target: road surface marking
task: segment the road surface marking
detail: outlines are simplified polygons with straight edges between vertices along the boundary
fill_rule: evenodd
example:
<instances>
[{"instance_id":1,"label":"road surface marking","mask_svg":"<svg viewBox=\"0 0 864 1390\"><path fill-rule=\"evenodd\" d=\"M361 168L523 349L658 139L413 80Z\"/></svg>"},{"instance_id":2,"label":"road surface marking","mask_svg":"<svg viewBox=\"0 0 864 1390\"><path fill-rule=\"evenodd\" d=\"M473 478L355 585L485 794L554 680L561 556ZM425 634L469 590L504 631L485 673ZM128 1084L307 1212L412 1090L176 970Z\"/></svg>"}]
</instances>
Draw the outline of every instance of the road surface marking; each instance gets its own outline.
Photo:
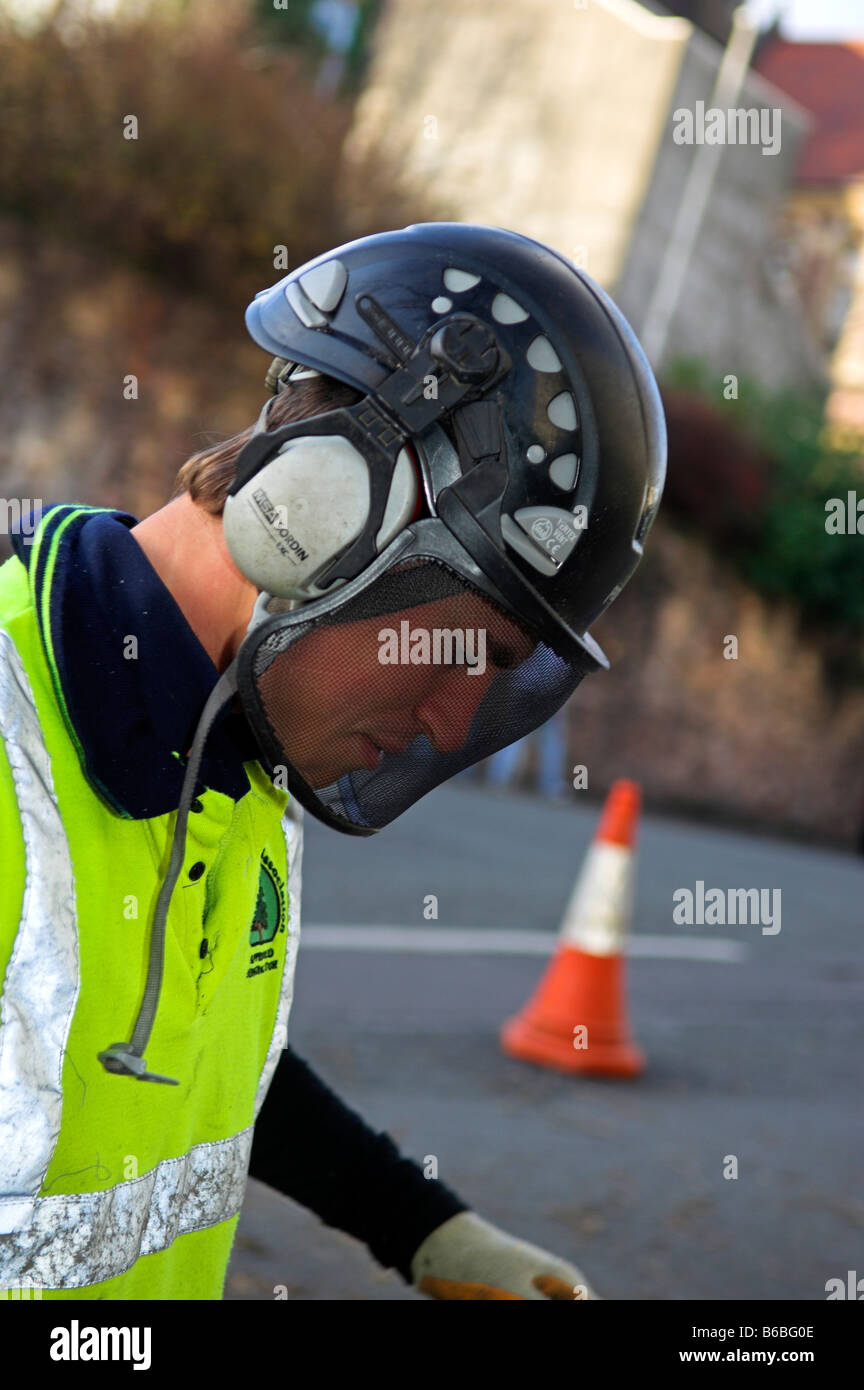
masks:
<instances>
[{"instance_id":1,"label":"road surface marking","mask_svg":"<svg viewBox=\"0 0 864 1390\"><path fill-rule=\"evenodd\" d=\"M301 944L313 949L372 950L441 954L471 953L550 956L558 941L558 934L546 931L513 929L351 925L345 924L309 924L301 927ZM636 958L679 959L740 963L749 956L746 945L733 939L671 935L637 935L627 937L627 955Z\"/></svg>"}]
</instances>

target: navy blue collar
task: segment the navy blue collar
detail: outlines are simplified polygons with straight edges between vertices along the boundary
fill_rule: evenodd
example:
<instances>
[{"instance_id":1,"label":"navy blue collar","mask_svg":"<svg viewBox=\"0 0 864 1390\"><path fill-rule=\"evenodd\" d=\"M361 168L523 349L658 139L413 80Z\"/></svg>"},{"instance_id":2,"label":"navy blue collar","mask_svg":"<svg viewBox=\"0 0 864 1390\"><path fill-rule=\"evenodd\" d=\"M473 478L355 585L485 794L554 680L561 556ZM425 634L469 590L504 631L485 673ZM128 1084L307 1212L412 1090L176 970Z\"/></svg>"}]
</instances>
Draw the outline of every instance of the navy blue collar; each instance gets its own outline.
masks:
<instances>
[{"instance_id":1,"label":"navy blue collar","mask_svg":"<svg viewBox=\"0 0 864 1390\"><path fill-rule=\"evenodd\" d=\"M220 674L131 532L138 519L126 512L78 505L50 505L30 514L10 536L14 551L27 567L42 637L58 700L90 785L123 817L138 819L168 814L179 806L186 760L202 710ZM210 787L237 800L250 790L243 762L258 759L258 749L243 715L233 702L225 707L207 737L195 795Z\"/></svg>"}]
</instances>

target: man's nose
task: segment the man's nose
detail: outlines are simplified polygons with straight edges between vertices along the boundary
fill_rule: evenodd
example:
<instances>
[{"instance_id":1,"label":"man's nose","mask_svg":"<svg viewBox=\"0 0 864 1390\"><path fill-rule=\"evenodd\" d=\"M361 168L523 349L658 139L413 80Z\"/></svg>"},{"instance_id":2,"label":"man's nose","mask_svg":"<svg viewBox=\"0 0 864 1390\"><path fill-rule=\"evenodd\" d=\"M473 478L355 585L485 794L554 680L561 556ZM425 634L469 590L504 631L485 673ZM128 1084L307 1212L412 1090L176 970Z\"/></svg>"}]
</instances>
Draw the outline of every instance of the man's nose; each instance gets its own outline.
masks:
<instances>
[{"instance_id":1,"label":"man's nose","mask_svg":"<svg viewBox=\"0 0 864 1390\"><path fill-rule=\"evenodd\" d=\"M477 709L497 672L489 669L482 673L468 674L465 667L438 667L438 678L422 701L415 706L415 712L432 744L439 753L456 753L464 744Z\"/></svg>"}]
</instances>

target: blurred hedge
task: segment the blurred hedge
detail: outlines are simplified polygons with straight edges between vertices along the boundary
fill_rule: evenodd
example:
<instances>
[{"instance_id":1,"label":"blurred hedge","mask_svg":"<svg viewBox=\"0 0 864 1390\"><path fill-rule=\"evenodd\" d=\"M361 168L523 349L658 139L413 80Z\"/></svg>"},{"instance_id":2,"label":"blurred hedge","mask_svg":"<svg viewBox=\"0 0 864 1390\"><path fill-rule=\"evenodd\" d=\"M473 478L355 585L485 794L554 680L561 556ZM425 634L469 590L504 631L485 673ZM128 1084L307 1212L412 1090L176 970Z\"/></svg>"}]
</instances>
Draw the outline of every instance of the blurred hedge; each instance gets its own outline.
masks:
<instances>
[{"instance_id":1,"label":"blurred hedge","mask_svg":"<svg viewBox=\"0 0 864 1390\"><path fill-rule=\"evenodd\" d=\"M283 0L277 10L272 0L251 0L257 30L270 42L303 48L310 55L320 59L329 49L326 34L326 20L320 0ZM341 86L344 92L356 91L361 83L369 59L371 39L386 0L344 0L353 12L353 33L344 54L345 71Z\"/></svg>"},{"instance_id":2,"label":"blurred hedge","mask_svg":"<svg viewBox=\"0 0 864 1390\"><path fill-rule=\"evenodd\" d=\"M662 391L669 433L669 469L663 509L698 532L736 564L742 576L768 597L793 599L807 623L834 633L860 636L864 631L864 535L826 532L826 502L854 491L864 499L864 460L859 443L843 446L831 441L825 425L823 400L789 391L768 392L752 381L739 379L737 399L724 400L718 376L694 361L675 363L665 375Z\"/></svg>"},{"instance_id":3,"label":"blurred hedge","mask_svg":"<svg viewBox=\"0 0 864 1390\"><path fill-rule=\"evenodd\" d=\"M791 391L767 392L756 382L739 379L738 399L724 400L718 376L693 359L674 363L664 378L663 396L670 436L670 467L663 507L726 554L750 584L771 598L793 599L806 623L838 635L857 637L864 631L864 534L834 535L825 530L825 503L852 491L864 499L864 455L860 441L842 445L833 441L825 424L823 399Z\"/></svg>"},{"instance_id":4,"label":"blurred hedge","mask_svg":"<svg viewBox=\"0 0 864 1390\"><path fill-rule=\"evenodd\" d=\"M669 440L669 464L662 506L665 513L691 524L716 545L723 546L758 535L760 513L766 497L772 459L755 441L743 434L738 423L709 402L684 390L665 387L662 392Z\"/></svg>"},{"instance_id":5,"label":"blurred hedge","mask_svg":"<svg viewBox=\"0 0 864 1390\"><path fill-rule=\"evenodd\" d=\"M260 286L262 266L273 267L274 245L288 246L288 268L346 239L334 178L352 111L349 102L317 95L307 53L262 45L251 12L215 5L191 12L158 5L143 17L65 24L55 21L26 36L0 20L0 210L32 225L35 234L47 229L189 290L238 297ZM366 183L376 189L377 229L413 220L391 193L384 169L369 168ZM138 139L123 138L125 117L137 117Z\"/></svg>"}]
</instances>

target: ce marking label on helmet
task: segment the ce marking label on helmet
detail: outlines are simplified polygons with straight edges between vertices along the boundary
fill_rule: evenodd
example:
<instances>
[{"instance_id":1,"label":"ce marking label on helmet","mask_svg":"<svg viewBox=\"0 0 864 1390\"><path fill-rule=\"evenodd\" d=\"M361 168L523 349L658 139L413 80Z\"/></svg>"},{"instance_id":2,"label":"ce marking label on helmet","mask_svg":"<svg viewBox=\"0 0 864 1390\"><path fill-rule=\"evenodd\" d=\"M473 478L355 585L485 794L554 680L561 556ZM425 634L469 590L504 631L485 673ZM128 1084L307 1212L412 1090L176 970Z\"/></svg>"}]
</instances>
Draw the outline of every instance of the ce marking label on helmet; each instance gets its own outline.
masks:
<instances>
[{"instance_id":1,"label":"ce marking label on helmet","mask_svg":"<svg viewBox=\"0 0 864 1390\"><path fill-rule=\"evenodd\" d=\"M567 557L579 534L587 524L587 507L579 506L571 513L566 513L559 509L528 507L516 513L515 519L536 544L540 546L554 559Z\"/></svg>"},{"instance_id":2,"label":"ce marking label on helmet","mask_svg":"<svg viewBox=\"0 0 864 1390\"><path fill-rule=\"evenodd\" d=\"M537 518L530 527L531 535L551 553L556 553L558 549L575 539L575 531L571 526L560 523L554 523L547 518Z\"/></svg>"}]
</instances>

